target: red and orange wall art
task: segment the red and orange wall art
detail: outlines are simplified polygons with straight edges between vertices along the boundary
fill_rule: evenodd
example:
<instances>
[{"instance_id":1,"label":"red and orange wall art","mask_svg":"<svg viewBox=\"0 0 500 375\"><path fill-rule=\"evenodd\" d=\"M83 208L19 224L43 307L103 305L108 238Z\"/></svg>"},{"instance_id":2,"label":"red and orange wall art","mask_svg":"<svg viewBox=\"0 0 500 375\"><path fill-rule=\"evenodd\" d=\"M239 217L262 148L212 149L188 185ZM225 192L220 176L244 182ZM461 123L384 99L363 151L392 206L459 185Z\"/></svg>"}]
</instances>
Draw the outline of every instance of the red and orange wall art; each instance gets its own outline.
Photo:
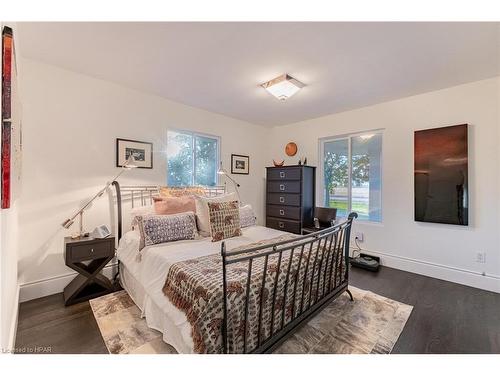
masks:
<instances>
[{"instance_id":1,"label":"red and orange wall art","mask_svg":"<svg viewBox=\"0 0 500 375\"><path fill-rule=\"evenodd\" d=\"M4 27L2 31L2 114L1 118L2 122L1 149L1 164L2 168L1 175L1 209L10 208L10 186L11 152L11 136L12 94L12 65L13 43L13 38L12 29L8 27Z\"/></svg>"}]
</instances>

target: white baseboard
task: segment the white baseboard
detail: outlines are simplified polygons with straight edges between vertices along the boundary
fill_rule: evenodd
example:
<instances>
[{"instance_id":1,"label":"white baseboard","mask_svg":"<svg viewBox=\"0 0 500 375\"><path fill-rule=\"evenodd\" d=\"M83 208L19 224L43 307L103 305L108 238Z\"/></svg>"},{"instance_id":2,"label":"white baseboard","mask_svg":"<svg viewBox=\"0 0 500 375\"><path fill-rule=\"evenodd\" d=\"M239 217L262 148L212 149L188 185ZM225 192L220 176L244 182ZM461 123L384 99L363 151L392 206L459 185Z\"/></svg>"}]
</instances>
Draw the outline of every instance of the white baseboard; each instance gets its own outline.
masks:
<instances>
[{"instance_id":1,"label":"white baseboard","mask_svg":"<svg viewBox=\"0 0 500 375\"><path fill-rule=\"evenodd\" d=\"M484 275L479 272L449 266L390 254L366 249L362 250L367 253L380 256L381 260L381 265L405 271L435 278L477 288L500 293L500 275ZM358 250L352 247L351 250Z\"/></svg>"},{"instance_id":2,"label":"white baseboard","mask_svg":"<svg viewBox=\"0 0 500 375\"><path fill-rule=\"evenodd\" d=\"M17 332L18 320L19 307L20 299L20 287L17 283L16 288L14 306L14 310L12 315L12 319L10 327L8 346L8 350L11 350L15 348L16 336Z\"/></svg>"},{"instance_id":3,"label":"white baseboard","mask_svg":"<svg viewBox=\"0 0 500 375\"><path fill-rule=\"evenodd\" d=\"M46 296L63 292L64 288L77 274L76 272L70 272L70 273L28 283L23 284L20 286L19 301L24 302ZM105 266L102 273L109 278L113 277L116 272L116 262Z\"/></svg>"}]
</instances>

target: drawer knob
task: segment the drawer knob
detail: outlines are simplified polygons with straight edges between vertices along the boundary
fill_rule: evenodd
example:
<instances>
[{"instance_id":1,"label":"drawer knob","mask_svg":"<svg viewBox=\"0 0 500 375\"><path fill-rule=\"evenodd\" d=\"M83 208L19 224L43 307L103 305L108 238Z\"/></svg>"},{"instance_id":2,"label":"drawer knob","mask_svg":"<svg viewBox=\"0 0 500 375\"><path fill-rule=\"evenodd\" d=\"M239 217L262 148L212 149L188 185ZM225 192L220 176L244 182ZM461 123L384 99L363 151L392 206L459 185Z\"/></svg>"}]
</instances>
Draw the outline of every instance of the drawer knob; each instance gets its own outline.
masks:
<instances>
[{"instance_id":1,"label":"drawer knob","mask_svg":"<svg viewBox=\"0 0 500 375\"><path fill-rule=\"evenodd\" d=\"M280 174L280 178L285 178L285 172L281 171Z\"/></svg>"},{"instance_id":2,"label":"drawer knob","mask_svg":"<svg viewBox=\"0 0 500 375\"><path fill-rule=\"evenodd\" d=\"M94 251L93 247L92 249L91 247L90 252L93 253Z\"/></svg>"},{"instance_id":3,"label":"drawer knob","mask_svg":"<svg viewBox=\"0 0 500 375\"><path fill-rule=\"evenodd\" d=\"M280 209L279 212L281 216L285 216L283 215L285 214L283 209Z\"/></svg>"},{"instance_id":4,"label":"drawer knob","mask_svg":"<svg viewBox=\"0 0 500 375\"><path fill-rule=\"evenodd\" d=\"M280 195L279 200L280 203L284 203L285 201L285 199L282 195L281 197Z\"/></svg>"},{"instance_id":5,"label":"drawer knob","mask_svg":"<svg viewBox=\"0 0 500 375\"><path fill-rule=\"evenodd\" d=\"M279 185L280 191L284 191L285 189L285 185L283 184L281 184Z\"/></svg>"},{"instance_id":6,"label":"drawer knob","mask_svg":"<svg viewBox=\"0 0 500 375\"><path fill-rule=\"evenodd\" d=\"M279 222L278 224L279 228L284 228L284 223L283 222Z\"/></svg>"}]
</instances>

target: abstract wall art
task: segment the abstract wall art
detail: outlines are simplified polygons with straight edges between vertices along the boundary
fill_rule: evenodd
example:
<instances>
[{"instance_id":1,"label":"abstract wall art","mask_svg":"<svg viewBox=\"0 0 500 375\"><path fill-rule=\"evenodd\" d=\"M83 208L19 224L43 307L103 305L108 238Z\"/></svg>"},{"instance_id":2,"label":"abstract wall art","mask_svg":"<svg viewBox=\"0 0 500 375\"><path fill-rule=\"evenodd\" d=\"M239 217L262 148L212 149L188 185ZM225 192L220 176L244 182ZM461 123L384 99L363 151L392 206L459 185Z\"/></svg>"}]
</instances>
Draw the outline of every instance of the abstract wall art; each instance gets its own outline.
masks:
<instances>
[{"instance_id":1,"label":"abstract wall art","mask_svg":"<svg viewBox=\"0 0 500 375\"><path fill-rule=\"evenodd\" d=\"M13 36L12 29L8 27L4 27L2 31L2 113L1 120L2 124L1 147L1 209L10 208L10 197L11 193L10 189L11 159L11 134L12 112L12 68L13 46Z\"/></svg>"},{"instance_id":2,"label":"abstract wall art","mask_svg":"<svg viewBox=\"0 0 500 375\"><path fill-rule=\"evenodd\" d=\"M468 124L415 131L414 138L414 181L415 221L426 222L461 225L468 225L469 202L468 177Z\"/></svg>"}]
</instances>

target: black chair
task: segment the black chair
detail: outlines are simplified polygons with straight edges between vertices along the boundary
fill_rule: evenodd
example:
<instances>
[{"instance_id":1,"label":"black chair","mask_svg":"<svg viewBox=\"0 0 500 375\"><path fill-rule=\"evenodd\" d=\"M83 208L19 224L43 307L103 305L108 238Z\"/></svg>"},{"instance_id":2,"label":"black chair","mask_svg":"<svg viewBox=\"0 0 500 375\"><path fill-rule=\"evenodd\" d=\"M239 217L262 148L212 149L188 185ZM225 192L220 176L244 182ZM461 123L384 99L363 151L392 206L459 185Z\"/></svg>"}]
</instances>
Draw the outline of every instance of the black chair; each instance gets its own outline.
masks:
<instances>
[{"instance_id":1,"label":"black chair","mask_svg":"<svg viewBox=\"0 0 500 375\"><path fill-rule=\"evenodd\" d=\"M301 230L303 235L312 233L329 227L335 224L337 209L335 208L315 207L314 212L314 218L318 220L319 224L319 228L315 227L305 227Z\"/></svg>"}]
</instances>

